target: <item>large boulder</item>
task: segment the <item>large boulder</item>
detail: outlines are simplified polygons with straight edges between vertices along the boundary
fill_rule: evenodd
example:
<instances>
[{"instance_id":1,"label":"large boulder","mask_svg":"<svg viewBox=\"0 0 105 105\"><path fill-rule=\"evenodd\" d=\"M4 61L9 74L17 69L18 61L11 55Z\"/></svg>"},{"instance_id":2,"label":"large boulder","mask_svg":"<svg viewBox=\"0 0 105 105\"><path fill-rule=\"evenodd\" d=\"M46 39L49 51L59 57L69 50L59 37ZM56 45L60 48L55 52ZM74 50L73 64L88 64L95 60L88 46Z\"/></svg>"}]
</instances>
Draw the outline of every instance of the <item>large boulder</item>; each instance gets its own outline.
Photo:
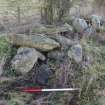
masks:
<instances>
[{"instance_id":1,"label":"large boulder","mask_svg":"<svg viewBox=\"0 0 105 105\"><path fill-rule=\"evenodd\" d=\"M52 77L53 73L50 67L48 67L50 66L46 64L42 64L39 68L39 70L38 74L36 78L36 82L37 82L42 85L46 85L48 83L48 79L50 79Z\"/></svg>"},{"instance_id":2,"label":"large boulder","mask_svg":"<svg viewBox=\"0 0 105 105\"><path fill-rule=\"evenodd\" d=\"M66 23L65 24L60 26L56 28L56 32L58 33L67 32L73 32L73 27L70 25Z\"/></svg>"},{"instance_id":3,"label":"large boulder","mask_svg":"<svg viewBox=\"0 0 105 105\"><path fill-rule=\"evenodd\" d=\"M73 46L72 45L71 50L68 51L68 56L73 59L75 59L73 60L77 63L80 63L82 60L83 53L82 48L83 47L79 44L77 44Z\"/></svg>"},{"instance_id":4,"label":"large boulder","mask_svg":"<svg viewBox=\"0 0 105 105\"><path fill-rule=\"evenodd\" d=\"M73 22L74 29L78 32L82 32L80 33L85 32L88 27L88 25L84 19L79 18L75 18Z\"/></svg>"},{"instance_id":5,"label":"large boulder","mask_svg":"<svg viewBox=\"0 0 105 105\"><path fill-rule=\"evenodd\" d=\"M53 50L55 48L60 47L59 43L58 43L55 41L49 38L45 35L32 35L28 36L23 34L14 34L16 35L12 34L7 36L7 41L13 44L27 47L35 48L42 51L46 51Z\"/></svg>"},{"instance_id":6,"label":"large boulder","mask_svg":"<svg viewBox=\"0 0 105 105\"><path fill-rule=\"evenodd\" d=\"M67 46L71 46L75 44L77 42L75 41L74 41L64 36L58 35L54 35L50 37L58 41L63 47Z\"/></svg>"},{"instance_id":7,"label":"large boulder","mask_svg":"<svg viewBox=\"0 0 105 105\"><path fill-rule=\"evenodd\" d=\"M34 65L37 61L38 59L45 60L45 56L41 54L41 53L37 51L33 48L29 48L23 47L25 48L22 47L20 48L19 48L16 55L11 62L13 68L17 71L22 72L20 73L24 74L28 72L32 69Z\"/></svg>"},{"instance_id":8,"label":"large boulder","mask_svg":"<svg viewBox=\"0 0 105 105\"><path fill-rule=\"evenodd\" d=\"M102 17L97 15L92 15L91 18L93 28L98 29L102 28L101 27Z\"/></svg>"},{"instance_id":9,"label":"large boulder","mask_svg":"<svg viewBox=\"0 0 105 105\"><path fill-rule=\"evenodd\" d=\"M48 58L50 59L54 59L55 62L55 60L59 61L63 61L66 55L65 52L61 51L53 51L48 53Z\"/></svg>"},{"instance_id":10,"label":"large boulder","mask_svg":"<svg viewBox=\"0 0 105 105\"><path fill-rule=\"evenodd\" d=\"M89 35L93 35L95 33L95 29L90 25L89 26L85 31L85 34L91 36Z\"/></svg>"},{"instance_id":11,"label":"large boulder","mask_svg":"<svg viewBox=\"0 0 105 105\"><path fill-rule=\"evenodd\" d=\"M34 33L43 34L41 33L51 35L65 32L73 32L73 27L70 25L66 23L65 24L56 26L54 25L50 25L42 26L44 25L37 26L32 29L32 32Z\"/></svg>"}]
</instances>

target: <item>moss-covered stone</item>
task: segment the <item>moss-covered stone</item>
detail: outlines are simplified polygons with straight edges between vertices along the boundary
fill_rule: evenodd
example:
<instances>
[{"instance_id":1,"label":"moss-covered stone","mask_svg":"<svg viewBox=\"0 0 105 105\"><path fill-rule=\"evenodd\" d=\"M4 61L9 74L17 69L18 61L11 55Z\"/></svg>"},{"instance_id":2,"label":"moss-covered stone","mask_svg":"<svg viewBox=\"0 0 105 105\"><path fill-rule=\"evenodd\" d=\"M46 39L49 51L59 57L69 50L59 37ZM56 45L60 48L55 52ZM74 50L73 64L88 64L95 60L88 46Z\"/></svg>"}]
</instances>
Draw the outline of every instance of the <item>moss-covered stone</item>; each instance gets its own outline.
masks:
<instances>
[{"instance_id":1,"label":"moss-covered stone","mask_svg":"<svg viewBox=\"0 0 105 105\"><path fill-rule=\"evenodd\" d=\"M18 34L14 35L12 34L7 36L7 41L11 43L12 44L18 45L21 46L29 47L38 49L42 51L46 51L53 50L55 48L61 47L60 46L60 44L52 39L49 38L45 35L33 35L29 36L22 34Z\"/></svg>"}]
</instances>

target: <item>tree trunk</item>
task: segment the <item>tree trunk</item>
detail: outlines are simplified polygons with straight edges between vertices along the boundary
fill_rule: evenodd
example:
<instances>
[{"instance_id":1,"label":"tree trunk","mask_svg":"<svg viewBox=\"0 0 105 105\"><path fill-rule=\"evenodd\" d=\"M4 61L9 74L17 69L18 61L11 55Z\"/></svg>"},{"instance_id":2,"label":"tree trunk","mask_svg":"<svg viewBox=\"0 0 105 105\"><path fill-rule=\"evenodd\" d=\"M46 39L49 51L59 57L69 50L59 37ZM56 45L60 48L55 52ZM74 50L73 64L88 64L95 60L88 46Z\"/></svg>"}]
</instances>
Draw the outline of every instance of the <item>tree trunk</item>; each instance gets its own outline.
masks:
<instances>
[{"instance_id":1,"label":"tree trunk","mask_svg":"<svg viewBox=\"0 0 105 105\"><path fill-rule=\"evenodd\" d=\"M70 4L70 0L58 0L57 6L58 12L57 10L58 14L58 21L62 21L62 19L66 16L68 16L71 5Z\"/></svg>"},{"instance_id":2,"label":"tree trunk","mask_svg":"<svg viewBox=\"0 0 105 105\"><path fill-rule=\"evenodd\" d=\"M53 5L52 7L53 3L52 4L53 0L44 0L43 7L41 9L41 14L43 22L49 24L53 24Z\"/></svg>"},{"instance_id":3,"label":"tree trunk","mask_svg":"<svg viewBox=\"0 0 105 105\"><path fill-rule=\"evenodd\" d=\"M68 15L69 14L70 6L71 8L70 1L71 0L43 0L43 5L41 9L41 13L42 19L46 24L52 24L56 21L62 22L63 17ZM56 18L53 17L57 16L56 17Z\"/></svg>"}]
</instances>

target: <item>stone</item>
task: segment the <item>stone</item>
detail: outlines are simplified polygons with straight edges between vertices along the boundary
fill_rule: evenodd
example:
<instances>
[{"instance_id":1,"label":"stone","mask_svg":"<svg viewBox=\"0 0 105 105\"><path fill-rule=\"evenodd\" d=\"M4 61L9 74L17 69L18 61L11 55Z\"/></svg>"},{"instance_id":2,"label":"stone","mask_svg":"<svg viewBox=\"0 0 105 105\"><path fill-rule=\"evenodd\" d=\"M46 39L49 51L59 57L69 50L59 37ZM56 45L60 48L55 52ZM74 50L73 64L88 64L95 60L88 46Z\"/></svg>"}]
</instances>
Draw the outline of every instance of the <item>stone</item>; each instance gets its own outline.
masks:
<instances>
[{"instance_id":1,"label":"stone","mask_svg":"<svg viewBox=\"0 0 105 105\"><path fill-rule=\"evenodd\" d=\"M53 51L48 53L48 58L60 61L63 61L66 54L63 52L57 51Z\"/></svg>"},{"instance_id":2,"label":"stone","mask_svg":"<svg viewBox=\"0 0 105 105\"><path fill-rule=\"evenodd\" d=\"M95 33L95 29L91 26L89 26L85 31L86 35L91 35Z\"/></svg>"},{"instance_id":3,"label":"stone","mask_svg":"<svg viewBox=\"0 0 105 105\"><path fill-rule=\"evenodd\" d=\"M56 30L58 33L65 32L73 32L73 27L70 25L66 23L65 24L59 27L58 26Z\"/></svg>"},{"instance_id":4,"label":"stone","mask_svg":"<svg viewBox=\"0 0 105 105\"><path fill-rule=\"evenodd\" d=\"M85 31L88 27L88 25L84 19L79 18L75 18L75 20L73 22L74 29L78 32L82 32L80 33L84 32L85 32Z\"/></svg>"},{"instance_id":5,"label":"stone","mask_svg":"<svg viewBox=\"0 0 105 105\"><path fill-rule=\"evenodd\" d=\"M39 52L33 48L22 47L18 49L17 53L13 59L12 59L11 63L13 68L17 71L22 73L23 74L27 73L28 72L32 69L34 65L37 61L39 59L44 61L45 60L45 56L43 55Z\"/></svg>"},{"instance_id":6,"label":"stone","mask_svg":"<svg viewBox=\"0 0 105 105\"><path fill-rule=\"evenodd\" d=\"M72 57L76 63L80 63L82 60L83 53L82 50L82 46L79 44L75 44L77 45L74 45L70 48L72 49L68 51L68 55L71 59Z\"/></svg>"},{"instance_id":7,"label":"stone","mask_svg":"<svg viewBox=\"0 0 105 105\"><path fill-rule=\"evenodd\" d=\"M28 47L35 48L42 51L49 51L54 49L60 47L60 44L54 40L49 38L45 35L30 35L30 36L22 34L10 34L12 35L8 35L6 38L8 42L13 44L18 45L22 47Z\"/></svg>"},{"instance_id":8,"label":"stone","mask_svg":"<svg viewBox=\"0 0 105 105\"><path fill-rule=\"evenodd\" d=\"M82 67L85 69L92 65L94 61L92 56L88 55L86 55L85 58L82 63Z\"/></svg>"},{"instance_id":9,"label":"stone","mask_svg":"<svg viewBox=\"0 0 105 105\"><path fill-rule=\"evenodd\" d=\"M53 73L50 67L46 64L42 64L39 68L39 72L37 76L36 80L38 83L43 85L48 83L48 79L53 75Z\"/></svg>"},{"instance_id":10,"label":"stone","mask_svg":"<svg viewBox=\"0 0 105 105\"><path fill-rule=\"evenodd\" d=\"M101 25L102 17L97 15L91 15L91 19L93 28L98 29L102 28L101 27Z\"/></svg>"},{"instance_id":11,"label":"stone","mask_svg":"<svg viewBox=\"0 0 105 105\"><path fill-rule=\"evenodd\" d=\"M46 33L47 32L47 28L45 27L41 24L39 24L39 25L34 27L32 30L33 33L38 33L39 34Z\"/></svg>"},{"instance_id":12,"label":"stone","mask_svg":"<svg viewBox=\"0 0 105 105\"><path fill-rule=\"evenodd\" d=\"M77 42L70 39L65 37L65 36L58 35L54 35L50 37L56 40L63 46L71 46Z\"/></svg>"},{"instance_id":13,"label":"stone","mask_svg":"<svg viewBox=\"0 0 105 105\"><path fill-rule=\"evenodd\" d=\"M73 27L70 25L66 23L65 24L56 26L54 25L48 25L44 26L42 25L34 27L32 30L33 33L44 34L51 35L65 32L73 32Z\"/></svg>"}]
</instances>

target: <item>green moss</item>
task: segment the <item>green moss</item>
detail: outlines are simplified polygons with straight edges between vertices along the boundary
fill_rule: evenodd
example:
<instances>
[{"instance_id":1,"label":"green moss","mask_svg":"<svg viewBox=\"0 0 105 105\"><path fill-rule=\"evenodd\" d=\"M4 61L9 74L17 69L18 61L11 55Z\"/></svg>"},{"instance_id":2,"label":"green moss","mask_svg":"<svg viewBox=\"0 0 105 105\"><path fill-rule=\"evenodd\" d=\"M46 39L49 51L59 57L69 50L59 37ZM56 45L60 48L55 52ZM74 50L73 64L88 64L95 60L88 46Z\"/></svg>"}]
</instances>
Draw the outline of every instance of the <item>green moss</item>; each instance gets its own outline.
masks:
<instances>
[{"instance_id":1,"label":"green moss","mask_svg":"<svg viewBox=\"0 0 105 105\"><path fill-rule=\"evenodd\" d=\"M2 36L1 38L0 36L0 56L3 57L1 56L6 56L10 51L10 47L9 43L4 39L6 38Z\"/></svg>"},{"instance_id":2,"label":"green moss","mask_svg":"<svg viewBox=\"0 0 105 105\"><path fill-rule=\"evenodd\" d=\"M9 94L10 98L12 98L8 101L8 105L26 105L26 101L30 100L32 96L31 94L27 94L20 92L22 93L18 92L12 92L10 93Z\"/></svg>"},{"instance_id":3,"label":"green moss","mask_svg":"<svg viewBox=\"0 0 105 105\"><path fill-rule=\"evenodd\" d=\"M5 64L6 64L4 68L5 69L3 73L5 75L12 76L16 76L17 75L15 71L16 70L14 70L10 67L10 63L11 57L15 55L17 50L16 48L12 48L10 44L6 41L5 35L1 35L3 36L0 36L0 59L5 58ZM8 63L7 64L7 62L8 62Z\"/></svg>"}]
</instances>

